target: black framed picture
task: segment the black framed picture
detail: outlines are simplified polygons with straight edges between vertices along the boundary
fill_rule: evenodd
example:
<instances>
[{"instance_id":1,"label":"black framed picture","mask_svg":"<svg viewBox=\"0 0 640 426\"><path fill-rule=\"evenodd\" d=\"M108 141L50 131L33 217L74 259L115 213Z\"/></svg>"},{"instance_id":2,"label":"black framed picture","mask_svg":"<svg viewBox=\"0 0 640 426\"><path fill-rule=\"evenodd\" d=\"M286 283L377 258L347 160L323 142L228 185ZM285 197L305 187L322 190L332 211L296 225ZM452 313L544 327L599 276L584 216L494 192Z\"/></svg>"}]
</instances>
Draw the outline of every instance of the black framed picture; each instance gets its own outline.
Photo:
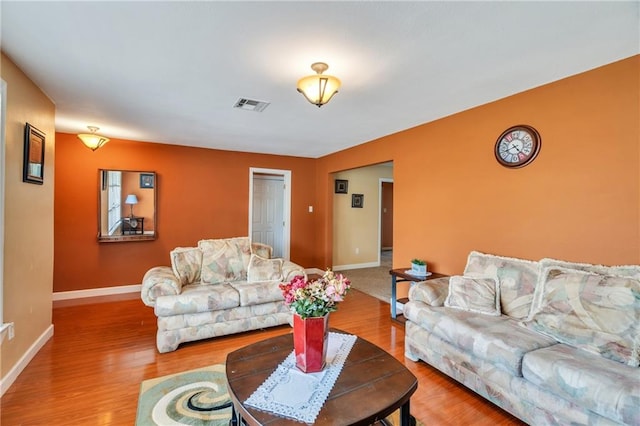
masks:
<instances>
[{"instance_id":1,"label":"black framed picture","mask_svg":"<svg viewBox=\"0 0 640 426\"><path fill-rule=\"evenodd\" d=\"M336 179L335 182L335 193L343 194L347 194L348 192L348 180Z\"/></svg>"},{"instance_id":2,"label":"black framed picture","mask_svg":"<svg viewBox=\"0 0 640 426\"><path fill-rule=\"evenodd\" d=\"M364 196L363 194L352 194L352 208L363 208L363 204Z\"/></svg>"},{"instance_id":3,"label":"black framed picture","mask_svg":"<svg viewBox=\"0 0 640 426\"><path fill-rule=\"evenodd\" d=\"M24 182L42 185L44 181L44 165L45 143L45 134L33 126L26 122L25 128L24 141L23 179Z\"/></svg>"},{"instance_id":4,"label":"black framed picture","mask_svg":"<svg viewBox=\"0 0 640 426\"><path fill-rule=\"evenodd\" d=\"M140 173L140 188L154 188L154 174L148 173Z\"/></svg>"}]
</instances>

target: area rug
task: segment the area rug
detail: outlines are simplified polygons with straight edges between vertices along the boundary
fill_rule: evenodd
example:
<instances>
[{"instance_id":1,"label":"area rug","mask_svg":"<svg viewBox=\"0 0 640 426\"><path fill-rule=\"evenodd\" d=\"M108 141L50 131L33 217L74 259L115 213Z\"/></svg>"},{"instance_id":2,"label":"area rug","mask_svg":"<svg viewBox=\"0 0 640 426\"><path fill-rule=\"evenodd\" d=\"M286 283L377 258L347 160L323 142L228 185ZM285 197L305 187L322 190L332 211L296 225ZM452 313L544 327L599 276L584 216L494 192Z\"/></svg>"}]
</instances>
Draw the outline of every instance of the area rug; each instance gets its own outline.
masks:
<instances>
[{"instance_id":1,"label":"area rug","mask_svg":"<svg viewBox=\"0 0 640 426\"><path fill-rule=\"evenodd\" d=\"M224 363L211 366L143 381L140 387L136 420L136 426L171 426L187 425L228 426L232 413L232 404L227 391ZM378 424L391 426L399 424L399 411ZM421 426L421 421L416 423Z\"/></svg>"},{"instance_id":2,"label":"area rug","mask_svg":"<svg viewBox=\"0 0 640 426\"><path fill-rule=\"evenodd\" d=\"M136 426L158 425L162 426L177 425L193 425L228 426L232 412L232 404L227 389L224 363L203 368L143 381L140 388L136 421Z\"/></svg>"}]
</instances>

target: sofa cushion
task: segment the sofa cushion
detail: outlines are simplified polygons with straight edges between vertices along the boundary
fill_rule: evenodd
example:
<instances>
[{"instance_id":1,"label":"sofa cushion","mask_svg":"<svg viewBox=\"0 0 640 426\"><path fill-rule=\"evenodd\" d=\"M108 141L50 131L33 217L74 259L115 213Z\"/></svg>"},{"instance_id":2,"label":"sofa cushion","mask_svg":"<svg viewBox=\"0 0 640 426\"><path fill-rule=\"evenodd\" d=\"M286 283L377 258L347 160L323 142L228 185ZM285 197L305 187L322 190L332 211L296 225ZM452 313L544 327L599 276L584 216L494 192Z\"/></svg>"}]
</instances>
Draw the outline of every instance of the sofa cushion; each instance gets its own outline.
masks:
<instances>
[{"instance_id":1,"label":"sofa cushion","mask_svg":"<svg viewBox=\"0 0 640 426\"><path fill-rule=\"evenodd\" d=\"M608 275L640 279L640 265L632 265L612 266L596 265L584 263L567 262L565 261L549 258L544 258L539 261L542 270L543 268L551 266L556 266L568 269L579 270L604 275Z\"/></svg>"},{"instance_id":2,"label":"sofa cushion","mask_svg":"<svg viewBox=\"0 0 640 426\"><path fill-rule=\"evenodd\" d=\"M199 240L198 247L202 250L203 254L201 277L203 283L212 284L221 283L227 281L245 280L250 256L250 244L248 238L244 237L240 238L235 238L211 240Z\"/></svg>"},{"instance_id":3,"label":"sofa cushion","mask_svg":"<svg viewBox=\"0 0 640 426\"><path fill-rule=\"evenodd\" d=\"M240 320L249 320L256 317L261 317L284 313L291 313L290 309L280 301L255 305L231 308L231 309L218 310L189 314L183 314L157 318L158 330L166 331L182 329L192 327L198 328L210 324L231 324ZM229 333L245 331L252 328L242 328L235 331L229 330Z\"/></svg>"},{"instance_id":4,"label":"sofa cushion","mask_svg":"<svg viewBox=\"0 0 640 426\"><path fill-rule=\"evenodd\" d=\"M532 329L555 338L559 341L600 355L604 357L636 367L640 364L640 280L631 278L609 276L551 266L544 269L542 273L543 279L536 289L532 311L525 324Z\"/></svg>"},{"instance_id":5,"label":"sofa cushion","mask_svg":"<svg viewBox=\"0 0 640 426\"><path fill-rule=\"evenodd\" d=\"M563 344L553 346L525 354L523 362L523 376L531 382L565 399L615 421L626 424L640 424L640 372L636 369Z\"/></svg>"},{"instance_id":6,"label":"sofa cushion","mask_svg":"<svg viewBox=\"0 0 640 426\"><path fill-rule=\"evenodd\" d=\"M514 258L504 257L481 253L473 250L469 255L464 272L464 276L497 276L499 280L501 307L501 313L517 319L523 319L528 316L536 283L538 281L539 267L538 262Z\"/></svg>"},{"instance_id":7,"label":"sofa cushion","mask_svg":"<svg viewBox=\"0 0 640 426\"><path fill-rule=\"evenodd\" d=\"M283 259L267 259L253 253L250 258L247 274L247 280L249 283L267 281L281 281L283 277L282 271Z\"/></svg>"},{"instance_id":8,"label":"sofa cushion","mask_svg":"<svg viewBox=\"0 0 640 426\"><path fill-rule=\"evenodd\" d=\"M459 310L455 310L444 307L431 307L421 302L410 301L404 305L404 315L408 320L417 324L441 338L464 351L468 351L478 358L488 361L500 368L517 376L521 376L521 364L523 355L529 351L557 344L554 339L520 326L517 321L506 316L490 316Z\"/></svg>"},{"instance_id":9,"label":"sofa cushion","mask_svg":"<svg viewBox=\"0 0 640 426\"><path fill-rule=\"evenodd\" d=\"M179 295L169 296L161 296L156 299L155 312L155 316L168 316L222 310L236 307L240 305L240 297L237 291L233 287L224 283L216 286L196 284L191 284L183 287L182 291Z\"/></svg>"},{"instance_id":10,"label":"sofa cushion","mask_svg":"<svg viewBox=\"0 0 640 426\"><path fill-rule=\"evenodd\" d=\"M282 291L279 287L279 281L267 281L250 283L245 281L229 282L229 284L238 292L240 300L240 306L248 306L271 302L283 301L284 299Z\"/></svg>"},{"instance_id":11,"label":"sofa cushion","mask_svg":"<svg viewBox=\"0 0 640 426\"><path fill-rule=\"evenodd\" d=\"M456 309L490 315L496 316L500 316L500 306L499 289L496 278L490 277L483 278L479 277L452 276L449 281L449 291L444 306Z\"/></svg>"},{"instance_id":12,"label":"sofa cushion","mask_svg":"<svg viewBox=\"0 0 640 426\"><path fill-rule=\"evenodd\" d=\"M201 278L200 274L202 266L202 251L197 247L192 247L186 248L178 247L171 251L170 254L171 264L173 272L183 285L198 282Z\"/></svg>"}]
</instances>

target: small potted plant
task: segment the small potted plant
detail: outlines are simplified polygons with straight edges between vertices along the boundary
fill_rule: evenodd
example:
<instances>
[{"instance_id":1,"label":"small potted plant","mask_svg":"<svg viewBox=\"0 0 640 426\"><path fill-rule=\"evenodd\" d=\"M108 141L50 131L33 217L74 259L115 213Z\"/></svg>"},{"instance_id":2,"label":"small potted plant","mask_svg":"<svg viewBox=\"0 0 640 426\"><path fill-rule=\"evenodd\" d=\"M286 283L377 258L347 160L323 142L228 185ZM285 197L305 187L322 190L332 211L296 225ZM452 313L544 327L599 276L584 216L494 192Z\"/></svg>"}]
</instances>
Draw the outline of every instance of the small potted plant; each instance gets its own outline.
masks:
<instances>
[{"instance_id":1,"label":"small potted plant","mask_svg":"<svg viewBox=\"0 0 640 426\"><path fill-rule=\"evenodd\" d=\"M420 259L415 258L411 260L411 268L412 274L413 274L417 276L425 276L427 273L427 265L425 261L421 259Z\"/></svg>"}]
</instances>

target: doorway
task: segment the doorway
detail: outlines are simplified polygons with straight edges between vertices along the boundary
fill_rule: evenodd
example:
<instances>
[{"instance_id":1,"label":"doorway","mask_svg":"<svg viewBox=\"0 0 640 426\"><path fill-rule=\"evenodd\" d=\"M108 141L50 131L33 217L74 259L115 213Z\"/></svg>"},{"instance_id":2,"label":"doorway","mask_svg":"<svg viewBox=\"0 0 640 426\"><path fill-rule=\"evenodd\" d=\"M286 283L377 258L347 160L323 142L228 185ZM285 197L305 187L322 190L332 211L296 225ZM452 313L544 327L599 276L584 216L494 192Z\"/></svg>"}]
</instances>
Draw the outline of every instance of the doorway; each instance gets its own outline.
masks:
<instances>
[{"instance_id":1,"label":"doorway","mask_svg":"<svg viewBox=\"0 0 640 426\"><path fill-rule=\"evenodd\" d=\"M379 181L380 186L379 191L379 251L380 255L379 262L380 266L384 266L390 269L392 265L393 241L393 196L394 186L393 179L385 178L380 178Z\"/></svg>"},{"instance_id":2,"label":"doorway","mask_svg":"<svg viewBox=\"0 0 640 426\"><path fill-rule=\"evenodd\" d=\"M250 168L249 213L249 234L252 242L258 242L270 245L273 249L273 257L289 259L290 255L290 225L291 171L271 169Z\"/></svg>"}]
</instances>

